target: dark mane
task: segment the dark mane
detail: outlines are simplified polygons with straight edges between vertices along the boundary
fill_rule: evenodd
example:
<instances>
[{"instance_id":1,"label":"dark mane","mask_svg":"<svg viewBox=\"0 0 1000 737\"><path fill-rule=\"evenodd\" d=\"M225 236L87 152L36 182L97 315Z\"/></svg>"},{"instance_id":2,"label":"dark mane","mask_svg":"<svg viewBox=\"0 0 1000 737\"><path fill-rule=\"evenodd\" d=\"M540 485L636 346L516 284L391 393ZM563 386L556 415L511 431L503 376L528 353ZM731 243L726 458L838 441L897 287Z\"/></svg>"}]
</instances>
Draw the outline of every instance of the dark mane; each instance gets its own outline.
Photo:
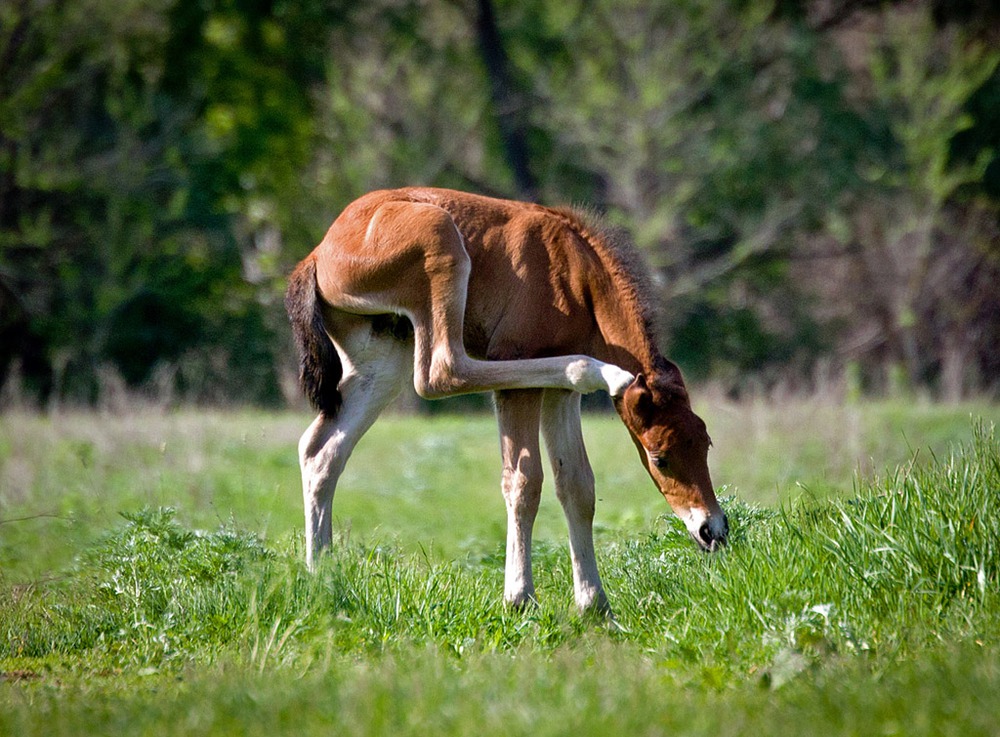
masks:
<instances>
[{"instance_id":1,"label":"dark mane","mask_svg":"<svg viewBox=\"0 0 1000 737\"><path fill-rule=\"evenodd\" d=\"M611 226L600 214L587 209L563 207L549 208L551 212L562 220L592 247L612 277L620 294L632 301L643 323L644 332L651 340L655 338L659 316L652 276L645 260L624 229Z\"/></svg>"},{"instance_id":2,"label":"dark mane","mask_svg":"<svg viewBox=\"0 0 1000 737\"><path fill-rule=\"evenodd\" d=\"M648 381L663 394L676 396L683 404L689 402L686 388L679 367L660 353L657 347L657 337L660 313L650 270L644 258L624 229L611 226L601 215L590 210L578 208L548 208L550 212L559 218L579 236L592 247L613 279L617 292L631 303L642 321L643 332L650 346L652 354L650 358L653 371Z\"/></svg>"}]
</instances>

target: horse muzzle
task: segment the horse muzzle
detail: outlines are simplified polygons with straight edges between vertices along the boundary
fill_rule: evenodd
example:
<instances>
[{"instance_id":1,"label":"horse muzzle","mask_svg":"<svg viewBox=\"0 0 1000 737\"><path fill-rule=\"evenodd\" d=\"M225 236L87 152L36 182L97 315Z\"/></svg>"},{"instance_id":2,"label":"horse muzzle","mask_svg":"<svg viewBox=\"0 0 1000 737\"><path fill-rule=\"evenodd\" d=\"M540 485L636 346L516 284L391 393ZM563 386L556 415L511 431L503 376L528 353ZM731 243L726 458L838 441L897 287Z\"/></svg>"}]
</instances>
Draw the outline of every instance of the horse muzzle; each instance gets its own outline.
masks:
<instances>
[{"instance_id":1,"label":"horse muzzle","mask_svg":"<svg viewBox=\"0 0 1000 737\"><path fill-rule=\"evenodd\" d=\"M691 536L700 547L707 552L712 552L726 545L729 533L729 525L727 516L721 512L711 515L707 515L701 510L693 509L685 516L684 521Z\"/></svg>"}]
</instances>

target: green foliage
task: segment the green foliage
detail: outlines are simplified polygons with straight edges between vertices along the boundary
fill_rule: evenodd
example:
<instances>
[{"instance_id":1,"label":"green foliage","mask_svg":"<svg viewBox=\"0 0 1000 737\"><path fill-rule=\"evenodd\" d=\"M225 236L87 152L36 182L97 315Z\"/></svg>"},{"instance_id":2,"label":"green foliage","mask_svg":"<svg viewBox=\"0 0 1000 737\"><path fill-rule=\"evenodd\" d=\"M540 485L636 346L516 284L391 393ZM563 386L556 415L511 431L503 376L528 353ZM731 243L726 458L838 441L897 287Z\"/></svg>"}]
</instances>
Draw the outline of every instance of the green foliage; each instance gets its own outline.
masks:
<instances>
[{"instance_id":1,"label":"green foliage","mask_svg":"<svg viewBox=\"0 0 1000 737\"><path fill-rule=\"evenodd\" d=\"M253 5L194 13L189 3L93 3L86 0L66 6L46 1L9 5L3 42L10 68L4 70L3 203L0 213L0 279L17 301L3 306L9 333L1 368L31 345L43 356L21 368L44 394L94 401L102 364L110 364L133 386L148 381L159 363L175 367L179 388L193 398L231 397L251 401L273 401L278 393L273 359L275 319L248 277L248 260L259 261L243 239L240 212L272 212L273 191L285 192L305 162L310 126L307 85L317 77L307 62L317 13L304 8L279 29L271 10Z\"/></svg>"},{"instance_id":2,"label":"green foliage","mask_svg":"<svg viewBox=\"0 0 1000 737\"><path fill-rule=\"evenodd\" d=\"M992 385L995 374L997 239L995 107L997 56L976 12L935 2L866 4L855 13L868 35L843 27L849 14L832 7L829 18L789 3L688 1L665 7L630 0L449 3L128 0L124 2L20 0L0 12L0 380L18 368L29 398L96 402L116 374L130 388L152 387L170 400L277 402L292 362L279 298L285 273L318 239L343 205L369 189L423 183L515 196L529 177L546 203L589 203L630 233L656 270L664 307L663 342L692 376L716 378L730 388L810 381L816 366L860 365L864 388L922 388L953 399ZM503 80L487 61L475 20L486 5L495 11L501 56L510 61Z\"/></svg>"}]
</instances>

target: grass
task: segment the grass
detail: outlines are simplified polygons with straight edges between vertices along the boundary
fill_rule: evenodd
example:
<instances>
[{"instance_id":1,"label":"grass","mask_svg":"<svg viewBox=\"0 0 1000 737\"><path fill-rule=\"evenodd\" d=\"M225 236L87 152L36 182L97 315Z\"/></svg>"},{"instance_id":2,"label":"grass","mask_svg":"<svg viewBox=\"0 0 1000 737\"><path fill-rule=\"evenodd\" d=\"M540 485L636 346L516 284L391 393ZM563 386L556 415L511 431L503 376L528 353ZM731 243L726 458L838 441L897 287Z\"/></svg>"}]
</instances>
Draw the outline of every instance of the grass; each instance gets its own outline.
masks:
<instances>
[{"instance_id":1,"label":"grass","mask_svg":"<svg viewBox=\"0 0 1000 737\"><path fill-rule=\"evenodd\" d=\"M495 438L488 417L386 418L358 450L335 504L340 532L334 552L313 576L303 570L294 443L304 418L287 415L176 414L117 418L88 415L4 418L0 438L0 734L316 734L339 730L354 734L666 734L742 734L759 731L805 734L995 734L1000 696L1000 441L986 420L969 420L970 408L714 405L703 409L716 442L715 480L728 485L724 504L735 528L731 545L719 555L701 555L661 505L613 418L589 417L586 428L599 485L599 560L617 623L595 622L574 612L564 526L549 492L534 551L539 608L513 613L501 604L503 532ZM997 410L986 406L975 413L992 421Z\"/></svg>"},{"instance_id":2,"label":"grass","mask_svg":"<svg viewBox=\"0 0 1000 737\"><path fill-rule=\"evenodd\" d=\"M144 412L121 416L75 413L41 416L26 414L0 415L0 570L14 580L43 577L63 568L118 520L118 512L158 506L174 506L185 525L208 530L229 522L278 541L302 527L301 495L295 446L310 417L298 414L227 413L182 411L175 413ZM1000 421L1000 407L878 403L849 407L806 401L738 404L715 399L700 407L715 441L710 457L715 484L743 501L773 508L800 498L844 498L852 495L856 473L870 478L873 472L948 451L949 444L970 435L970 416ZM362 440L348 467L334 506L335 523L342 538L384 542L408 552L427 552L435 561L489 555L501 548L506 522L499 490L500 467L495 422L489 416L383 417ZM597 536L662 527L669 512L635 458L635 452L620 422L614 416L589 416L584 429L598 484ZM535 531L536 541L563 547L567 531L548 480Z\"/></svg>"}]
</instances>

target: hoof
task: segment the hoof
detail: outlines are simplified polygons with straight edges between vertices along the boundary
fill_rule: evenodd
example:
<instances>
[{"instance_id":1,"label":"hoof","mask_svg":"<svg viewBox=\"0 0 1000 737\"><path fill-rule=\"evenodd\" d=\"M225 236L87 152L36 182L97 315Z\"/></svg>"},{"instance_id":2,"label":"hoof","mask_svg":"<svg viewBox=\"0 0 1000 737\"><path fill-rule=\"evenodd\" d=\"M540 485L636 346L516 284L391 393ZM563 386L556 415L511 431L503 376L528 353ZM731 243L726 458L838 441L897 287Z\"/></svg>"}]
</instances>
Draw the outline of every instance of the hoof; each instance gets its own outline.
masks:
<instances>
[{"instance_id":1,"label":"hoof","mask_svg":"<svg viewBox=\"0 0 1000 737\"><path fill-rule=\"evenodd\" d=\"M506 608L512 611L519 612L523 612L535 609L540 605L533 594L522 593L509 598L505 598L504 603Z\"/></svg>"},{"instance_id":2,"label":"hoof","mask_svg":"<svg viewBox=\"0 0 1000 737\"><path fill-rule=\"evenodd\" d=\"M581 616L593 620L611 623L615 623L614 615L607 597L602 593L592 601L583 603L578 602L578 606Z\"/></svg>"}]
</instances>

